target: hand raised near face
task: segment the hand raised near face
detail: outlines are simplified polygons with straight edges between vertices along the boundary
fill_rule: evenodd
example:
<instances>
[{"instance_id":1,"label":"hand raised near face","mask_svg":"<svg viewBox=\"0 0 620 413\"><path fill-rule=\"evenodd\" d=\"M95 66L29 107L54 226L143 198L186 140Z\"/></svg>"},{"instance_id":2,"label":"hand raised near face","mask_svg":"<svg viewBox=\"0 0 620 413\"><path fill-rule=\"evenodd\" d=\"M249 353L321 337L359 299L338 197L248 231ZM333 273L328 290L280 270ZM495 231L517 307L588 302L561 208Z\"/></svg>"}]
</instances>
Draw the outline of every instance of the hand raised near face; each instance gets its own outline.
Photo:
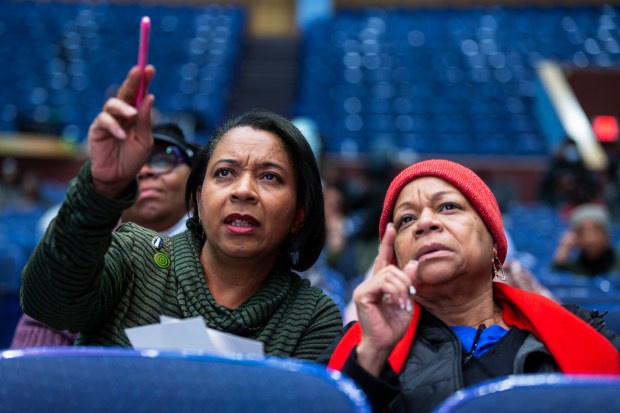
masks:
<instances>
[{"instance_id":1,"label":"hand raised near face","mask_svg":"<svg viewBox=\"0 0 620 413\"><path fill-rule=\"evenodd\" d=\"M405 332L411 320L413 307L411 296L415 293L414 285L416 280L418 265L417 261L410 261L401 269L391 263L394 252L394 242L396 235L396 231L393 225L389 225L381 242L378 255L375 260L372 276L357 287L353 294L353 298L357 308L358 317L363 333L362 339L357 349L358 363L372 374L378 375L383 367L389 354Z\"/></svg>"},{"instance_id":2,"label":"hand raised near face","mask_svg":"<svg viewBox=\"0 0 620 413\"><path fill-rule=\"evenodd\" d=\"M155 68L149 64L142 73L137 66L132 68L121 86L116 96L107 100L102 111L96 117L88 130L88 140L91 157L91 166L92 182L95 190L109 197L118 197L125 191L137 175L140 169L150 154L153 144L151 133L151 110L154 100L153 95L145 96L138 110L134 106L140 83L141 77L145 75L147 87L155 73Z\"/></svg>"}]
</instances>

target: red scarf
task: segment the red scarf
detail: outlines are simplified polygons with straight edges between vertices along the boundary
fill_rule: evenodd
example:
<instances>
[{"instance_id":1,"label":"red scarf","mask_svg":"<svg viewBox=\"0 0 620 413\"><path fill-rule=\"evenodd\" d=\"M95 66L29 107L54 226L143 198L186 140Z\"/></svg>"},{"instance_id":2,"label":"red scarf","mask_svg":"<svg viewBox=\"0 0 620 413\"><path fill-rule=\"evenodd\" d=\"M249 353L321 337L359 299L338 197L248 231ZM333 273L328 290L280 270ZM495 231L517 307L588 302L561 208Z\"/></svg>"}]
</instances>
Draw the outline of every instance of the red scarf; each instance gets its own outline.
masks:
<instances>
[{"instance_id":1,"label":"red scarf","mask_svg":"<svg viewBox=\"0 0 620 413\"><path fill-rule=\"evenodd\" d=\"M587 323L556 303L542 296L515 288L502 283L494 283L494 299L502 308L504 321L507 325L516 327L530 332L543 342L559 366L562 372L568 374L605 374L620 375L620 355L608 340ZM396 345L388 359L389 364L398 375L401 371L413 342L421 310L420 304L414 303L414 314L410 324L403 337ZM345 334L332 355L328 367L337 370L341 370L350 353L361 341L362 331L358 321Z\"/></svg>"}]
</instances>

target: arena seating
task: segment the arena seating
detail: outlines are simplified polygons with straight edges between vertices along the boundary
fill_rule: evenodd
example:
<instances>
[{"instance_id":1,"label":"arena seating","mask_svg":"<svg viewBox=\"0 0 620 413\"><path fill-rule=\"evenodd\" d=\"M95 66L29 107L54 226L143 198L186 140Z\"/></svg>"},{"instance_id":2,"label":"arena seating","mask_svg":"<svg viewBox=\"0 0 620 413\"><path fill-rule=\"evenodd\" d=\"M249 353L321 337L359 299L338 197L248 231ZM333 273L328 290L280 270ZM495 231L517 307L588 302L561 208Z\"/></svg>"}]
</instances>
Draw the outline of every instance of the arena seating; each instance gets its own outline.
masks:
<instances>
[{"instance_id":1,"label":"arena seating","mask_svg":"<svg viewBox=\"0 0 620 413\"><path fill-rule=\"evenodd\" d=\"M258 412L343 413L365 413L370 412L365 396L352 381L338 372L329 372L323 366L305 361L277 357L251 358L193 354L184 352L158 352L150 349L140 352L128 349L88 347L74 348L57 348L16 350L0 352L0 412L22 412L59 411L70 413L87 411L92 413L151 412L201 412L210 411L238 413Z\"/></svg>"},{"instance_id":2,"label":"arena seating","mask_svg":"<svg viewBox=\"0 0 620 413\"><path fill-rule=\"evenodd\" d=\"M500 156L506 155L527 156L547 154L549 149L534 115L533 105L536 83L535 67L543 59L550 59L572 67L609 67L620 63L618 6L576 6L572 7L482 7L478 8L374 9L339 11L330 19L311 26L304 35L299 89L296 109L299 115L314 118L324 133L327 152L341 155L364 154L376 148L411 149L423 154L470 154Z\"/></svg>"},{"instance_id":3,"label":"arena seating","mask_svg":"<svg viewBox=\"0 0 620 413\"><path fill-rule=\"evenodd\" d=\"M500 410L505 413L550 413L560 412L587 413L595 411L599 413L610 413L620 411L620 400L617 396L620 386L620 379L608 376L566 376L558 374L533 374L512 376L488 381L459 391L445 401L436 409L433 413L474 413Z\"/></svg>"},{"instance_id":4,"label":"arena seating","mask_svg":"<svg viewBox=\"0 0 620 413\"><path fill-rule=\"evenodd\" d=\"M21 284L21 272L28 258L38 242L38 235L35 230L38 221L43 212L43 209L36 208L29 210L8 210L0 211L0 349L10 345L17 322L22 313L19 303L19 291Z\"/></svg>"},{"instance_id":5,"label":"arena seating","mask_svg":"<svg viewBox=\"0 0 620 413\"><path fill-rule=\"evenodd\" d=\"M13 338L15 329L22 312L19 302L19 298L18 293L0 289L0 349L8 348Z\"/></svg>"},{"instance_id":6,"label":"arena seating","mask_svg":"<svg viewBox=\"0 0 620 413\"><path fill-rule=\"evenodd\" d=\"M0 132L27 130L61 135L69 141L78 142L84 139L88 126L105 101L117 88L131 66L136 64L140 17L150 15L152 22L149 61L158 68L157 78L150 90L157 95L157 108L165 113L194 115L199 128L209 129L220 123L227 110L234 75L242 50L241 44L245 28L245 10L240 6L209 5L198 7L96 3L81 3L10 1L0 3L0 58L8 64L0 73L3 92L0 96Z\"/></svg>"}]
</instances>

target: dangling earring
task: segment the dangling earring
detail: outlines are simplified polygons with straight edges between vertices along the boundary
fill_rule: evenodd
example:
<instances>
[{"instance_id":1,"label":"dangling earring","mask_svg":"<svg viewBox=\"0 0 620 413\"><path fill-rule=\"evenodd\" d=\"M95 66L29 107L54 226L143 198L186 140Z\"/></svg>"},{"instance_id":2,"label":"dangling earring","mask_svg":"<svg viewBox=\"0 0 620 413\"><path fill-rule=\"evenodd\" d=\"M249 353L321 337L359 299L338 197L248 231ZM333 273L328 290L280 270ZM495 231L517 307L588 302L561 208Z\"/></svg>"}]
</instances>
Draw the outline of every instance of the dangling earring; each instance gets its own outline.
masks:
<instances>
[{"instance_id":1,"label":"dangling earring","mask_svg":"<svg viewBox=\"0 0 620 413\"><path fill-rule=\"evenodd\" d=\"M502 264L499 259L496 256L491 259L492 264L493 272L494 277L497 277L500 281L505 282L507 281L506 275L503 268Z\"/></svg>"},{"instance_id":2,"label":"dangling earring","mask_svg":"<svg viewBox=\"0 0 620 413\"><path fill-rule=\"evenodd\" d=\"M292 251L291 250L289 254L291 263L293 266L297 265L299 262L299 254L300 256L299 250L296 249Z\"/></svg>"}]
</instances>

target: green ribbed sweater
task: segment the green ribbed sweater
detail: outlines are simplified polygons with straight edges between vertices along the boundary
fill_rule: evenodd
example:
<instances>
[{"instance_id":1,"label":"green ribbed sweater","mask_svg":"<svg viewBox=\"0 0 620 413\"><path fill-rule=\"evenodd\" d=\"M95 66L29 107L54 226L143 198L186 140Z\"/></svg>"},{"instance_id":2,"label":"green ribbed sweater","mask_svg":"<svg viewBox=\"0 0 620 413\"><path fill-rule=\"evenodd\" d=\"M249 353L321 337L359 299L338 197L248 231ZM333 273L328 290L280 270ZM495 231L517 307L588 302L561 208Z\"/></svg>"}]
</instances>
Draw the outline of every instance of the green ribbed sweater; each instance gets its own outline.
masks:
<instances>
[{"instance_id":1,"label":"green ribbed sweater","mask_svg":"<svg viewBox=\"0 0 620 413\"><path fill-rule=\"evenodd\" d=\"M170 237L162 236L163 244L158 248L151 244L156 233L131 223L125 224L113 231L123 209L131 205L137 193L137 185L133 186L122 199L111 199L98 194L90 183L90 164L86 163L69 187L67 196L56 218L30 258L22 274L21 304L25 313L56 329L80 332L79 344L130 346L124 328L158 323L160 315L182 318L202 316L210 328L262 341L266 354L314 360L342 329L341 315L336 304L319 289L287 268L275 268L259 292L233 311L218 304L209 290L199 261L200 243L189 231ZM160 251L170 257L170 265L164 269L155 264L154 255Z\"/></svg>"}]
</instances>

